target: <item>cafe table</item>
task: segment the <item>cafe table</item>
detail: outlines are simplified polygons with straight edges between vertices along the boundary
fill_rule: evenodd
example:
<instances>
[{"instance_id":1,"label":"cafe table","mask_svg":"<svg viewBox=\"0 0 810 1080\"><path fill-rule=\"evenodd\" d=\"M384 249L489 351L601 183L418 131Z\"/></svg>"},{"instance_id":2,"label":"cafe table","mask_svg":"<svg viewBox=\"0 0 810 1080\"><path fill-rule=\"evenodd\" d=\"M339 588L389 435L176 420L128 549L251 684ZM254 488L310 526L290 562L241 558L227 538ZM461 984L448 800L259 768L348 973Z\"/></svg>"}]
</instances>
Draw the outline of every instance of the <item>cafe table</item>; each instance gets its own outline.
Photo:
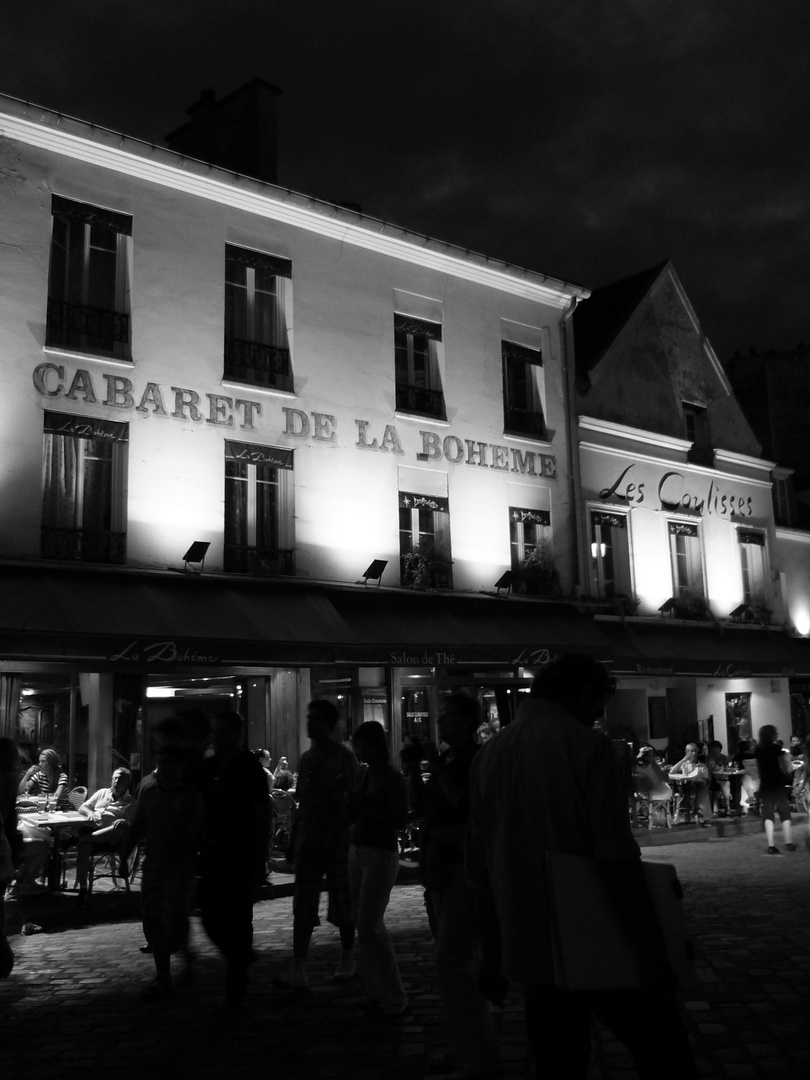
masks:
<instances>
[{"instance_id":1,"label":"cafe table","mask_svg":"<svg viewBox=\"0 0 810 1080\"><path fill-rule=\"evenodd\" d=\"M711 775L715 778L722 781L728 781L730 786L729 813L733 815L739 815L741 811L740 800L742 778L747 771L743 769L723 768L719 768L712 771Z\"/></svg>"},{"instance_id":2,"label":"cafe table","mask_svg":"<svg viewBox=\"0 0 810 1080\"><path fill-rule=\"evenodd\" d=\"M47 867L47 885L50 891L58 891L61 887L62 878L63 858L59 841L61 832L66 829L89 824L89 818L73 810L65 811L56 810L50 811L35 810L26 812L24 810L17 815L19 823L26 822L41 828L47 829L54 835L54 841Z\"/></svg>"}]
</instances>

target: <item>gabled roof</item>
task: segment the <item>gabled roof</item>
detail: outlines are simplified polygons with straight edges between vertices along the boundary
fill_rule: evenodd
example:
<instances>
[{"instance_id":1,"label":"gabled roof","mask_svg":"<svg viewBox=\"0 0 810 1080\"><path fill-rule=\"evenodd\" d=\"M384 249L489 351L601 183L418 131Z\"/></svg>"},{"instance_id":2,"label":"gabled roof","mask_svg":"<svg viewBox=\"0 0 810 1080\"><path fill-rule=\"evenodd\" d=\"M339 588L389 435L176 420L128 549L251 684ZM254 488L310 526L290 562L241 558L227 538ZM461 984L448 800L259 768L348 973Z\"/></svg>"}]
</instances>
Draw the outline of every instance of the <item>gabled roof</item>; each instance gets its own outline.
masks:
<instances>
[{"instance_id":1,"label":"gabled roof","mask_svg":"<svg viewBox=\"0 0 810 1080\"><path fill-rule=\"evenodd\" d=\"M578 305L573 319L575 342L576 368L579 376L587 375L600 360L645 296L670 263L668 259L653 267L592 291L589 298Z\"/></svg>"}]
</instances>

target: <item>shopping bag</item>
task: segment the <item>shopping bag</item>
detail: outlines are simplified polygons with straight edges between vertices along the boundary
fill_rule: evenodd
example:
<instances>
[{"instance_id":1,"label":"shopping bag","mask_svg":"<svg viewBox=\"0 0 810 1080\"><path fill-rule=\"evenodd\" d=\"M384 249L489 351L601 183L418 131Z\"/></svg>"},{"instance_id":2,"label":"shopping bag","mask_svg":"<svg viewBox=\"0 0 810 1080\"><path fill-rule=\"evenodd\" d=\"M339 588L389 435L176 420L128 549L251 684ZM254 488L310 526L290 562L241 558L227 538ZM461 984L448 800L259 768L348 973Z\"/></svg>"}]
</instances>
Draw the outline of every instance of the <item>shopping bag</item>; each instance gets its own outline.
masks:
<instances>
[{"instance_id":1,"label":"shopping bag","mask_svg":"<svg viewBox=\"0 0 810 1080\"><path fill-rule=\"evenodd\" d=\"M547 856L548 889L556 986L571 990L592 990L668 986L693 987L696 982L692 951L682 907L682 891L674 865L647 863L637 860L610 861L549 852Z\"/></svg>"}]
</instances>

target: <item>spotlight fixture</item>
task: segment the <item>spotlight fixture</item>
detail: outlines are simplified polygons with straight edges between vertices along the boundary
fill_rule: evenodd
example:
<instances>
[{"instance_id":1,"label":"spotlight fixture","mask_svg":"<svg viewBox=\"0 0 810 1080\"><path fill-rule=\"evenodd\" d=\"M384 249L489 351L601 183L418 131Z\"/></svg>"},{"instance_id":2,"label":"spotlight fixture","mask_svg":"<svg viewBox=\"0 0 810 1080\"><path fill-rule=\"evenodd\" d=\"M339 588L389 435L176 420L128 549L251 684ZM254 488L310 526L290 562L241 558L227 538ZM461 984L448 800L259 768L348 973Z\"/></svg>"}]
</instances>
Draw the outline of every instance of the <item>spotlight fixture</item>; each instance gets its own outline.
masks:
<instances>
[{"instance_id":1,"label":"spotlight fixture","mask_svg":"<svg viewBox=\"0 0 810 1080\"><path fill-rule=\"evenodd\" d=\"M367 588L369 580L376 581L375 587L379 587L382 575L387 565L387 560L378 559L374 559L366 570L362 575L364 584Z\"/></svg>"},{"instance_id":2,"label":"spotlight fixture","mask_svg":"<svg viewBox=\"0 0 810 1080\"><path fill-rule=\"evenodd\" d=\"M184 571L192 573L201 573L204 568L204 563L207 552L210 546L210 542L194 541L189 548L183 557L184 563Z\"/></svg>"},{"instance_id":3,"label":"spotlight fixture","mask_svg":"<svg viewBox=\"0 0 810 1080\"><path fill-rule=\"evenodd\" d=\"M677 597L669 597L658 609L662 615L671 613L677 602Z\"/></svg>"},{"instance_id":4,"label":"spotlight fixture","mask_svg":"<svg viewBox=\"0 0 810 1080\"><path fill-rule=\"evenodd\" d=\"M501 590L505 588L507 597L514 585L516 576L514 572L510 570L503 573L500 578L496 581L495 586L497 591L497 595L501 595Z\"/></svg>"}]
</instances>

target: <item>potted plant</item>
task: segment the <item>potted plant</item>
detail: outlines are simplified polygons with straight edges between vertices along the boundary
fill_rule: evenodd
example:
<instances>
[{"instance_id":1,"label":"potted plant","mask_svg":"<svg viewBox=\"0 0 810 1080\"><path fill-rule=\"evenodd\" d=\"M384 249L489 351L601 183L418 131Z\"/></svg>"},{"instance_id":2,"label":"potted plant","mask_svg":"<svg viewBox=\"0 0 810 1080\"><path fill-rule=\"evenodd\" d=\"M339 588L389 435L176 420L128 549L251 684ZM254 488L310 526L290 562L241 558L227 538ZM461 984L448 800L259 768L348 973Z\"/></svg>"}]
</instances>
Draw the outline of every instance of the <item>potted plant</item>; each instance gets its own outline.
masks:
<instances>
[{"instance_id":1,"label":"potted plant","mask_svg":"<svg viewBox=\"0 0 810 1080\"><path fill-rule=\"evenodd\" d=\"M676 599L673 608L673 616L680 619L706 621L712 617L705 597L700 593L690 590L683 590Z\"/></svg>"},{"instance_id":2,"label":"potted plant","mask_svg":"<svg viewBox=\"0 0 810 1080\"><path fill-rule=\"evenodd\" d=\"M526 594L547 597L559 597L562 593L561 581L550 541L542 538L524 557L518 571L519 589Z\"/></svg>"},{"instance_id":3,"label":"potted plant","mask_svg":"<svg viewBox=\"0 0 810 1080\"><path fill-rule=\"evenodd\" d=\"M450 561L438 552L432 539L422 537L415 548L401 556L402 584L407 587L415 589L450 587Z\"/></svg>"}]
</instances>

